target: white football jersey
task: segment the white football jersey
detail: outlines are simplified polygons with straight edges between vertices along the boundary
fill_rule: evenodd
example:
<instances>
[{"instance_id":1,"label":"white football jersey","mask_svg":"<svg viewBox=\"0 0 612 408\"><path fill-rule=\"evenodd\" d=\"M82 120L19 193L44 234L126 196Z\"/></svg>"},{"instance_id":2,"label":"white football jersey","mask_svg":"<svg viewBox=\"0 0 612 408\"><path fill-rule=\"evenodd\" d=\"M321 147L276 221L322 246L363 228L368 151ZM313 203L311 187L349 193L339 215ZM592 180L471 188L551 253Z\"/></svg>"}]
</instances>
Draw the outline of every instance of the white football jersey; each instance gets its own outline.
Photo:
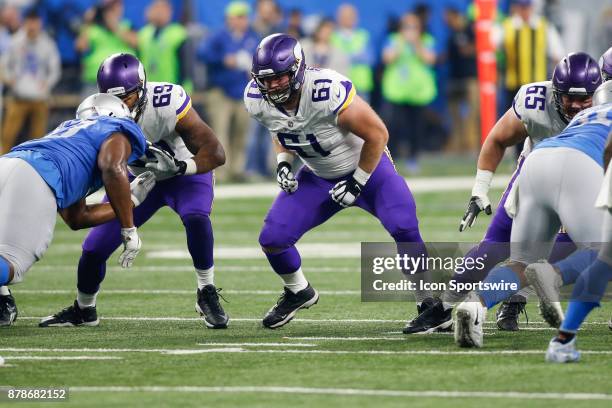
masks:
<instances>
[{"instance_id":1,"label":"white football jersey","mask_svg":"<svg viewBox=\"0 0 612 408\"><path fill-rule=\"evenodd\" d=\"M181 137L175 130L176 125L179 120L186 115L191 108L191 99L180 85L161 82L147 82L147 103L144 112L139 119L138 124L142 129L147 140L162 147L166 150L172 151L178 160L185 160L194 156L187 148Z\"/></svg>"},{"instance_id":2,"label":"white football jersey","mask_svg":"<svg viewBox=\"0 0 612 408\"><path fill-rule=\"evenodd\" d=\"M558 135L567 125L555 107L552 81L543 81L523 85L519 90L516 95L513 102L513 108L516 115L523 123L529 136L529 144L526 140L523 156L529 153L530 147L549 137Z\"/></svg>"},{"instance_id":3,"label":"white football jersey","mask_svg":"<svg viewBox=\"0 0 612 408\"><path fill-rule=\"evenodd\" d=\"M306 68L300 102L297 112L287 112L266 101L262 96L255 82L251 80L244 91L244 103L249 114L264 125L279 142L282 146L296 153L304 163L309 168L318 176L327 179L339 178L353 172L357 167L360 156L363 140L352 133L340 128L337 123L338 114L351 104L356 93L355 87L349 79L330 69Z\"/></svg>"}]
</instances>

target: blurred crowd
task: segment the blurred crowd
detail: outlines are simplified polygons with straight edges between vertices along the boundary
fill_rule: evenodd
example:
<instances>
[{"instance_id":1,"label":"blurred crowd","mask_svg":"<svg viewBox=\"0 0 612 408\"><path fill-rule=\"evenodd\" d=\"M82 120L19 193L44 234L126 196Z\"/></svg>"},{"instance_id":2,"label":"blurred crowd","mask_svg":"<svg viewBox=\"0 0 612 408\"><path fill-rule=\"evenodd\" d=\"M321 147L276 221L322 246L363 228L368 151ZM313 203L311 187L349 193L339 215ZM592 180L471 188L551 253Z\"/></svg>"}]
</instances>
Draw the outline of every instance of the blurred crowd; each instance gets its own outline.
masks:
<instances>
[{"instance_id":1,"label":"blurred crowd","mask_svg":"<svg viewBox=\"0 0 612 408\"><path fill-rule=\"evenodd\" d=\"M389 146L398 163L411 173L419 173L419 156L423 149L475 154L480 147L479 106L474 25L476 7L467 1L447 1L443 17L449 32L443 43L430 32L431 18L430 7L424 2L397 16L390 16L383 42L376 45L371 33L360 26L359 9L349 2L340 4L333 16L306 15L299 9L282 9L275 0L233 1L224 4L224 26L205 27L193 21L184 9L182 18L177 18L170 0L151 0L144 10L146 24L137 30L124 16L123 0L100 0L88 9L80 2L65 0L5 0L0 11L0 67L3 117L0 147L4 153L20 140L42 136L53 123L49 121L50 96L60 94L77 94L84 96L96 92L96 74L100 62L111 53L124 52L136 54L144 63L148 80L180 83L190 93L201 94L199 109L223 143L228 156L227 165L216 175L223 180L253 180L269 177L273 166L270 137L266 129L249 119L242 102L243 89L250 77L251 56L261 38L276 32L287 32L301 40L309 66L331 68L349 77L362 97L371 103L386 123L391 136ZM500 113L507 109L521 84L548 79L553 66L567 52L557 28L555 1L510 0L508 9L499 11L492 39L498 50ZM607 25L601 43L612 44L612 29ZM604 10L604 21L612 21L612 6Z\"/></svg>"}]
</instances>

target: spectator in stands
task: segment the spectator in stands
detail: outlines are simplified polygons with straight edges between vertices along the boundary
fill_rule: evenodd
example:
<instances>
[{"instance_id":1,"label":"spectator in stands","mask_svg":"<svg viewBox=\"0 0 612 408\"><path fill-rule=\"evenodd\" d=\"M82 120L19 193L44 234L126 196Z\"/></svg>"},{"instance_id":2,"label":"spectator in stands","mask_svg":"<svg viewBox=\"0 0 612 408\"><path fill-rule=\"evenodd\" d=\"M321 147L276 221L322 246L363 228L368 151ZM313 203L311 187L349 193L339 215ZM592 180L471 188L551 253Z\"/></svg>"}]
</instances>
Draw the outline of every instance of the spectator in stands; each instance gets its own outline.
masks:
<instances>
[{"instance_id":1,"label":"spectator in stands","mask_svg":"<svg viewBox=\"0 0 612 408\"><path fill-rule=\"evenodd\" d=\"M256 12L253 24L253 28L258 34L262 38L274 33L283 32L282 21L282 13L279 6L275 0L258 0L256 3Z\"/></svg>"},{"instance_id":2,"label":"spectator in stands","mask_svg":"<svg viewBox=\"0 0 612 408\"><path fill-rule=\"evenodd\" d=\"M25 124L29 122L28 138L40 138L46 133L49 112L48 103L50 92L59 79L61 71L59 52L54 42L42 29L42 20L36 9L31 9L25 14L23 27L11 39L8 50L2 56L0 63L3 74L3 81L11 98L7 101L2 136L2 155L13 147L17 136Z\"/></svg>"},{"instance_id":3,"label":"spectator in stands","mask_svg":"<svg viewBox=\"0 0 612 408\"><path fill-rule=\"evenodd\" d=\"M89 11L86 17L86 21L76 41L76 48L82 55L82 74L83 86L82 91L85 96L97 92L96 77L99 66L103 60L111 54L124 52L134 54L138 41L137 34L131 29L128 21L123 20L124 9L122 0L105 0Z\"/></svg>"},{"instance_id":4,"label":"spectator in stands","mask_svg":"<svg viewBox=\"0 0 612 408\"><path fill-rule=\"evenodd\" d=\"M270 163L271 139L270 134L267 128L254 119L250 119L248 135L246 158L246 177L250 180L257 180L264 177L268 177L270 173ZM283 32L282 21L282 13L276 1L272 0L258 0L256 3L256 12L253 27L261 39L273 33Z\"/></svg>"},{"instance_id":5,"label":"spectator in stands","mask_svg":"<svg viewBox=\"0 0 612 408\"><path fill-rule=\"evenodd\" d=\"M565 56L565 51L559 34L555 27L544 17L539 15L534 12L533 0L513 0L509 16L493 32L493 39L498 48L502 48L505 61L505 68L504 73L505 81L506 103L509 108L517 91L523 84L548 80L551 69Z\"/></svg>"},{"instance_id":6,"label":"spectator in stands","mask_svg":"<svg viewBox=\"0 0 612 408\"><path fill-rule=\"evenodd\" d=\"M289 15L287 21L287 26L284 31L295 38L300 39L304 37L304 31L302 27L302 13L300 9L294 8L289 11Z\"/></svg>"},{"instance_id":7,"label":"spectator in stands","mask_svg":"<svg viewBox=\"0 0 612 408\"><path fill-rule=\"evenodd\" d=\"M168 82L181 84L189 94L193 91L193 86L186 61L190 60L186 50L187 32L183 25L171 22L173 10L169 0L154 0L147 9L146 14L148 23L138 33L138 54L147 74L147 79L151 81Z\"/></svg>"},{"instance_id":8,"label":"spectator in stands","mask_svg":"<svg viewBox=\"0 0 612 408\"><path fill-rule=\"evenodd\" d=\"M350 65L348 76L354 84L360 96L366 100L369 100L369 95L373 87L373 74L372 67L374 63L374 58L372 50L370 46L370 35L365 29L357 28L358 16L358 11L353 5L346 3L339 6L337 10L336 21L338 26L332 36L331 40L333 45L344 52L350 59Z\"/></svg>"},{"instance_id":9,"label":"spectator in stands","mask_svg":"<svg viewBox=\"0 0 612 408\"><path fill-rule=\"evenodd\" d=\"M417 173L419 169L417 158L424 138L425 128L424 108L433 101L437 93L435 75L432 66L436 60L433 37L423 32L420 19L414 14L408 12L401 19L399 32L391 34L388 38L383 50L382 60L385 65L382 81L382 93L385 103L383 110L383 116L389 129L390 137L389 141L390 147L395 154L402 152L403 142L408 140L410 147L406 162L407 170L412 173ZM400 157L407 156L400 153Z\"/></svg>"},{"instance_id":10,"label":"spectator in stands","mask_svg":"<svg viewBox=\"0 0 612 408\"><path fill-rule=\"evenodd\" d=\"M320 21L312 36L303 40L302 45L305 55L307 65L312 67L321 68L330 68L344 75L348 75L350 68L350 60L349 55L335 46L332 42L332 35L335 29L335 24L333 20L325 18Z\"/></svg>"},{"instance_id":11,"label":"spectator in stands","mask_svg":"<svg viewBox=\"0 0 612 408\"><path fill-rule=\"evenodd\" d=\"M449 151L458 152L477 152L479 148L480 133L479 128L479 91L477 77L475 34L473 29L473 25L468 23L467 19L457 8L449 7L446 12L445 17L450 30L447 46L446 57L449 66L448 101L452 120L451 127L451 137L447 147Z\"/></svg>"},{"instance_id":12,"label":"spectator in stands","mask_svg":"<svg viewBox=\"0 0 612 408\"><path fill-rule=\"evenodd\" d=\"M9 47L12 35L21 27L21 17L19 12L13 5L4 5L0 11L0 59L5 53ZM0 79L0 124L3 122L2 119L4 111L4 88L3 81ZM0 130L0 142L3 135ZM1 143L0 144L0 152L1 150Z\"/></svg>"},{"instance_id":13,"label":"spectator in stands","mask_svg":"<svg viewBox=\"0 0 612 408\"><path fill-rule=\"evenodd\" d=\"M80 57L74 45L82 25L87 6L84 2L71 0L47 0L43 1L38 1L39 6L39 10L45 24L45 28L48 33L55 41L60 52L62 68L62 75L55 89L56 93L76 93L80 91L81 87L80 81L74 79L79 77L80 71Z\"/></svg>"},{"instance_id":14,"label":"spectator in stands","mask_svg":"<svg viewBox=\"0 0 612 408\"><path fill-rule=\"evenodd\" d=\"M236 180L244 179L245 156L245 142L249 121L249 117L243 105L243 91L250 78L250 72L252 64L252 55L258 45L259 37L249 23L250 7L247 2L233 1L225 8L226 26L215 32L202 43L198 53L201 60L208 65L208 81L210 88L206 93L207 101L206 105L211 125L224 147L226 152L228 165L221 167L215 175L222 180L230 178Z\"/></svg>"}]
</instances>

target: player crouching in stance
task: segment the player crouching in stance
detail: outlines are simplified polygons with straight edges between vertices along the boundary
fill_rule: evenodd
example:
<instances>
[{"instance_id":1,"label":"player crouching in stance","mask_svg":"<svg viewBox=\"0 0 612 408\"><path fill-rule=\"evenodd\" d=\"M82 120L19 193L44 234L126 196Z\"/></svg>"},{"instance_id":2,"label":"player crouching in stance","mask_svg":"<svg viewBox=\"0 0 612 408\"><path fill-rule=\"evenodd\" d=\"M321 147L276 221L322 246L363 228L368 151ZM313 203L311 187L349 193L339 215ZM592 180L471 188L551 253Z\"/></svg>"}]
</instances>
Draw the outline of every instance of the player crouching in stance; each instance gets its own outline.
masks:
<instances>
[{"instance_id":1,"label":"player crouching in stance","mask_svg":"<svg viewBox=\"0 0 612 408\"><path fill-rule=\"evenodd\" d=\"M579 361L580 354L576 348L576 333L592 309L599 306L609 281L612 279L612 169L609 163L612 153L612 133L609 125L612 121L612 81L608 81L598 89L594 97L594 104L603 104L600 115L602 122L607 121L609 134L605 152L605 157L607 169L599 194L595 203L595 207L605 209L603 216L603 223L601 229L601 245L597 257L593 263L580 273L576 281L566 313L557 335L550 341L546 355L546 361L560 363Z\"/></svg>"},{"instance_id":2,"label":"player crouching in stance","mask_svg":"<svg viewBox=\"0 0 612 408\"><path fill-rule=\"evenodd\" d=\"M167 206L178 214L185 228L188 249L192 258L197 280L196 309L203 317L205 326L209 328L226 328L229 319L219 302L218 289L214 286L213 231L210 216L214 194L212 170L225 162L224 150L213 132L191 106L191 98L180 85L162 82L147 82L143 66L135 56L126 53L110 55L101 65L97 75L99 91L116 95L126 103L149 142L154 145L145 163L137 163L142 167L129 166L136 173L146 170L153 171L158 182L147 198L134 212L134 224L139 227L145 223L161 208ZM83 243L83 251L78 265L77 298L73 305L41 321L40 327L89 325L96 320L96 298L106 274L106 262L121 242L113 238L120 225L115 222L110 222L91 230Z\"/></svg>"},{"instance_id":3,"label":"player crouching in stance","mask_svg":"<svg viewBox=\"0 0 612 408\"><path fill-rule=\"evenodd\" d=\"M603 179L603 153L606 140L612 128L612 104L606 103L611 83L606 83L596 89L593 99L594 106L577 114L560 135L545 140L536 145L526 160L518 178L517 209L512 228L510 261L492 270L483 282L488 284L501 283L510 284L514 286L500 289L479 291L458 306L456 314L455 341L462 347L482 347L483 330L487 309L509 297L529 283L525 273L526 266L548 256L554 243L554 238L561 224L565 226L568 233L579 248L597 242L601 235L601 227L604 220L603 212L593 208ZM610 267L602 276L607 282ZM609 240L609 231L606 230L605 240ZM609 250L604 243L604 250ZM606 259L611 255L606 252Z\"/></svg>"},{"instance_id":4,"label":"player crouching in stance","mask_svg":"<svg viewBox=\"0 0 612 408\"><path fill-rule=\"evenodd\" d=\"M598 255L596 250L577 251L566 259L552 265L547 262L538 262L528 266L525 273L530 283L535 289L540 299L540 312L545 320L553 327L558 327L564 319L563 313L559 299L559 291L561 286L575 283L582 271L589 267ZM603 81L612 81L612 46L601 57L599 61ZM612 145L609 139L605 151L605 162L606 166L612 156ZM605 197L600 195L601 201L598 197L599 207L606 207ZM606 173L606 179L611 176L609 169ZM608 325L612 330L612 318Z\"/></svg>"},{"instance_id":5,"label":"player crouching in stance","mask_svg":"<svg viewBox=\"0 0 612 408\"><path fill-rule=\"evenodd\" d=\"M284 291L276 305L271 308L263 319L264 328L277 328L287 324L300 309L307 308L317 303L320 296L305 278L301 268L301 258L294 245L304 233L323 223L345 207L356 205L377 217L396 242L423 243L418 228L415 202L403 178L398 175L386 150L388 134L384 124L372 109L357 95L353 84L345 77L330 69L314 69L306 67L304 54L298 41L289 35L274 34L262 39L253 57L252 80L245 89L244 101L250 115L267 127L273 136L278 161L277 180L282 190L275 200L266 217L259 238L259 242L273 269L284 282ZM292 163L296 153L305 165L294 177ZM417 292L417 301L422 303L429 294Z\"/></svg>"},{"instance_id":6,"label":"player crouching in stance","mask_svg":"<svg viewBox=\"0 0 612 408\"><path fill-rule=\"evenodd\" d=\"M96 94L85 99L77 109L77 119L64 122L44 138L23 143L0 158L0 285L14 284L23 280L25 274L45 253L52 239L57 211L72 230L87 228L104 223L117 217L120 227L116 232L118 241L123 243L123 251L118 259L123 268L130 267L141 247L141 241L137 233L132 211L133 207L143 201L155 184L153 173L144 173L129 184L127 164L136 160L146 151L146 141L141 129L133 122L128 108L119 98L104 94ZM86 205L85 197L104 185L110 203ZM9 325L15 320L17 313L14 302L6 318L4 325ZM3 293L4 298L11 296Z\"/></svg>"}]
</instances>

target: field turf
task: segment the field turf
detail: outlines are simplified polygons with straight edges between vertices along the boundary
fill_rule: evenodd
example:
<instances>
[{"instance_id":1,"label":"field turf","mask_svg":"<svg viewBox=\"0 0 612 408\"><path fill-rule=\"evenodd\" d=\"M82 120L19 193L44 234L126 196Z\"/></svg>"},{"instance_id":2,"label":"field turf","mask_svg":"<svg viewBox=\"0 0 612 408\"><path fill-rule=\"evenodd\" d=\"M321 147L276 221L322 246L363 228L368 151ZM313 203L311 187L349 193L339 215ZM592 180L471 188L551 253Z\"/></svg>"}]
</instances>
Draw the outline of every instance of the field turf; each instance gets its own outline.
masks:
<instances>
[{"instance_id":1,"label":"field turf","mask_svg":"<svg viewBox=\"0 0 612 408\"><path fill-rule=\"evenodd\" d=\"M55 238L46 256L28 273L25 282L13 288L21 315L14 326L0 331L0 354L7 362L0 370L0 384L21 387L70 387L68 405L83 407L136 406L246 406L271 407L304 406L398 407L487 406L611 406L612 332L607 329L608 305L595 311L579 336L579 346L585 353L579 364L561 366L544 363L544 350L554 331L544 326L533 301L529 306L529 325L522 319L520 333L505 333L495 329L491 310L483 348L472 352L456 348L449 333L408 337L400 333L403 326L416 313L414 302L361 303L360 298L359 257L342 255L361 241L390 241L377 221L358 209L349 209L304 237L303 269L311 283L321 292L320 303L283 328L273 331L261 328L260 319L280 294L281 284L257 248L258 232L271 198L217 199L214 209L213 222L219 256L216 261L216 281L228 303L223 304L231 318L228 330L206 330L194 310L195 279L190 260L183 255L186 248L184 231L176 214L164 209L140 230L144 248L133 269L121 271L114 255L97 304L102 320L99 327L38 329L38 319L71 304L75 295L76 267L84 232L72 232L58 220ZM426 241L478 241L490 218L482 215L474 229L460 235L457 230L468 192L416 194L422 235ZM334 258L323 256L337 249Z\"/></svg>"}]
</instances>

